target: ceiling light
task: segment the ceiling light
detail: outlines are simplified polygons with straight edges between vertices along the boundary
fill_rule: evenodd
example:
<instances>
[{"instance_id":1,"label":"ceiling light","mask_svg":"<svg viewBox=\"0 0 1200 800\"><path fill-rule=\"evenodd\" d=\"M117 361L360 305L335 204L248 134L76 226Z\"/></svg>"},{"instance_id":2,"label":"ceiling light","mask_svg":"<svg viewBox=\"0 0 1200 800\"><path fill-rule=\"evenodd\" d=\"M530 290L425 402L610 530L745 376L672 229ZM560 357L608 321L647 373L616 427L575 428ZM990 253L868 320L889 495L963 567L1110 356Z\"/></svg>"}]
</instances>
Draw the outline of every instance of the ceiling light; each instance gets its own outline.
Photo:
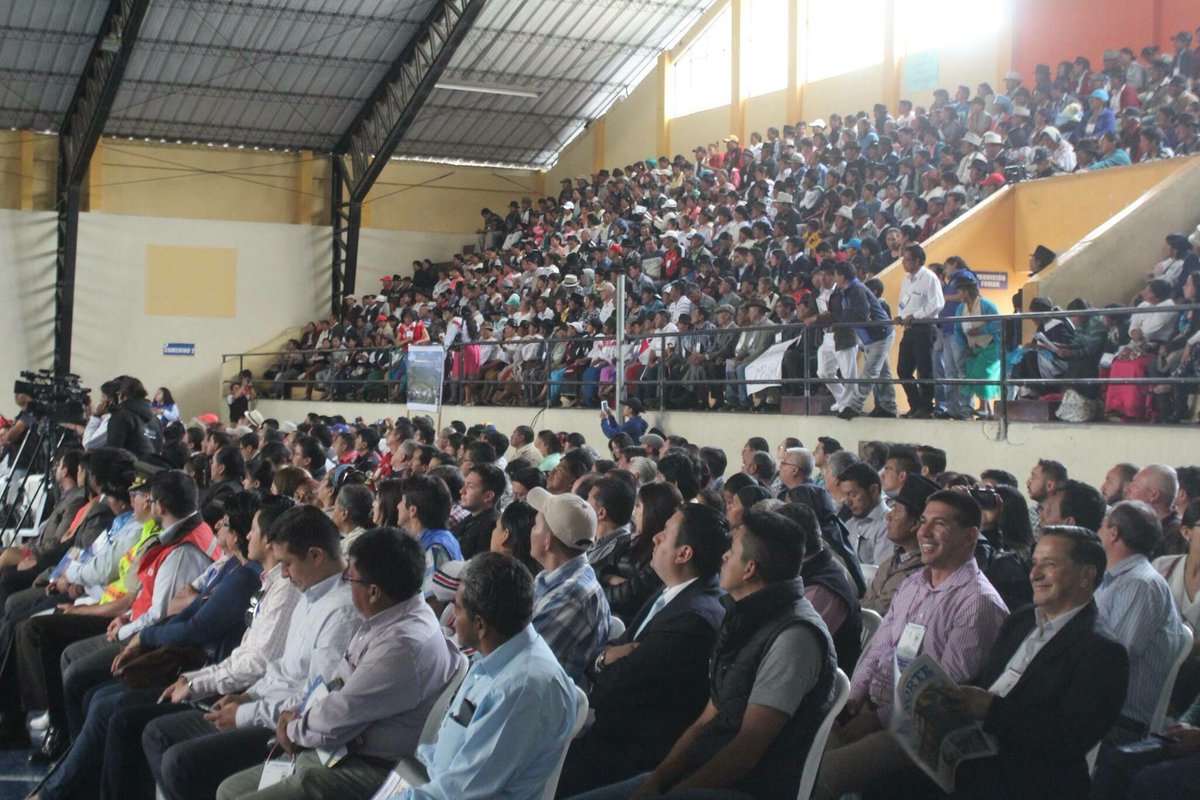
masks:
<instances>
[{"instance_id":1,"label":"ceiling light","mask_svg":"<svg viewBox=\"0 0 1200 800\"><path fill-rule=\"evenodd\" d=\"M435 88L452 91L488 94L536 99L540 98L540 92L536 91L505 86L463 82L451 82L443 81L436 84Z\"/></svg>"}]
</instances>

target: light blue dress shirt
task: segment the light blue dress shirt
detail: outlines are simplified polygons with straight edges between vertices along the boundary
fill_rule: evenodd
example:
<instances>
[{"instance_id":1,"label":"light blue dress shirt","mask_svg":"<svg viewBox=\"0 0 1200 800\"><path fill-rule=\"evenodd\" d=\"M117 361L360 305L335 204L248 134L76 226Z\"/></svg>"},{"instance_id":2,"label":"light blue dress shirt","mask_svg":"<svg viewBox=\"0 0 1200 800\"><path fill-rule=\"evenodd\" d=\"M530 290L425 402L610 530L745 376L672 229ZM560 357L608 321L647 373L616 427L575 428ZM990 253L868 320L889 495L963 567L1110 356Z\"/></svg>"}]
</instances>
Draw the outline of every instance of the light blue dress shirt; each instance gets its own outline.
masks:
<instances>
[{"instance_id":1,"label":"light blue dress shirt","mask_svg":"<svg viewBox=\"0 0 1200 800\"><path fill-rule=\"evenodd\" d=\"M419 746L417 754L432 779L422 787L406 789L400 796L403 800L466 800L479 799L536 800L540 798L569 738L575 719L575 687L539 634L529 625L487 656L476 655L469 672L441 724L436 743Z\"/></svg>"}]
</instances>

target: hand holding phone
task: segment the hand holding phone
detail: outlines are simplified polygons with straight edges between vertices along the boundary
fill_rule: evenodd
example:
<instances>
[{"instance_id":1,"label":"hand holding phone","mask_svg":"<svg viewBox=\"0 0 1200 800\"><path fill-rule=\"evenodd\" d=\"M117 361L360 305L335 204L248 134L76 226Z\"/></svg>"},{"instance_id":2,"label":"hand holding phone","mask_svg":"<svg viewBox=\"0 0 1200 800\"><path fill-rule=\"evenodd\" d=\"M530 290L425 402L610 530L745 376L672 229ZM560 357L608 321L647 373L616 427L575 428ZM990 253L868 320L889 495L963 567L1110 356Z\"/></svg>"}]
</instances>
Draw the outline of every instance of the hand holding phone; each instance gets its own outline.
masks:
<instances>
[{"instance_id":1,"label":"hand holding phone","mask_svg":"<svg viewBox=\"0 0 1200 800\"><path fill-rule=\"evenodd\" d=\"M611 409L609 404L607 400L602 400L601 405L601 410L603 414L607 415L611 414Z\"/></svg>"}]
</instances>

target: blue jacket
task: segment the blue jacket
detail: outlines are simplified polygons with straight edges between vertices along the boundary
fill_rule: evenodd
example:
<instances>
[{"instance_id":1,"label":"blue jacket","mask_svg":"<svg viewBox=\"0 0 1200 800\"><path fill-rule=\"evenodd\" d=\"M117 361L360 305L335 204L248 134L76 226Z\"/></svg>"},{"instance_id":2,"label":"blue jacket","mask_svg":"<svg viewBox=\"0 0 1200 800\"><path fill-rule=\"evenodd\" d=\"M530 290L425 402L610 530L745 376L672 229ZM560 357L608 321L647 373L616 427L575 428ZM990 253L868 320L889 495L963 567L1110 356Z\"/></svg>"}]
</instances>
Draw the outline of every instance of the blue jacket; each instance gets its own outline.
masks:
<instances>
[{"instance_id":1,"label":"blue jacket","mask_svg":"<svg viewBox=\"0 0 1200 800\"><path fill-rule=\"evenodd\" d=\"M422 533L419 540L423 551L427 551L436 546L442 547L449 555L449 560L462 561L463 557L459 542L450 531L443 529L425 529Z\"/></svg>"},{"instance_id":2,"label":"blue jacket","mask_svg":"<svg viewBox=\"0 0 1200 800\"><path fill-rule=\"evenodd\" d=\"M887 320L888 316L877 297L862 282L855 278L842 291L842 304L839 322L878 322ZM888 325L864 325L853 328L862 344L869 344L883 340L888 336Z\"/></svg>"},{"instance_id":3,"label":"blue jacket","mask_svg":"<svg viewBox=\"0 0 1200 800\"><path fill-rule=\"evenodd\" d=\"M621 433L626 433L632 438L635 444L640 443L640 438L648 429L648 424L640 415L635 415L619 425L614 416L610 413L601 420L602 431L609 440Z\"/></svg>"},{"instance_id":4,"label":"blue jacket","mask_svg":"<svg viewBox=\"0 0 1200 800\"><path fill-rule=\"evenodd\" d=\"M139 635L140 643L153 647L171 645L186 646L190 645L203 646L215 660L222 660L240 641L245 629L245 614L252 596L261 586L262 565L250 560L243 564L231 557L221 569L207 592L198 597L177 615L142 630Z\"/></svg>"}]
</instances>

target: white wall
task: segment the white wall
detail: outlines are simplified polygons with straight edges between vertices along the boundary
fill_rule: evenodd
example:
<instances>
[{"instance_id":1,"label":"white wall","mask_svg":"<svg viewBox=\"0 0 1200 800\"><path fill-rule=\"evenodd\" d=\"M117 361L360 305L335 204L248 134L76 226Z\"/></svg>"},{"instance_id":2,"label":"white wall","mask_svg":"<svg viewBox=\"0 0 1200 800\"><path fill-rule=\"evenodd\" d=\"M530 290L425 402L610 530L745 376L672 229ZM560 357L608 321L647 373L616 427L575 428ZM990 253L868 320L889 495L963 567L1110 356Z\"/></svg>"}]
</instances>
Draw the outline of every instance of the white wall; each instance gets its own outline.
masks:
<instances>
[{"instance_id":1,"label":"white wall","mask_svg":"<svg viewBox=\"0 0 1200 800\"><path fill-rule=\"evenodd\" d=\"M93 390L110 377L123 373L138 376L152 392L159 385L170 386L186 417L207 411L219 411L217 390L222 354L245 352L329 310L331 232L327 227L182 219L91 213L81 215L78 249L72 367ZM0 210L0 246L6 257L3 263L5 311L0 317L0 383L17 378L18 370L51 365L53 348L55 214ZM145 283L146 247L151 245L231 248L237 256L236 316L228 318L193 316L151 316L146 313ZM361 236L357 294L378 290L381 274L407 271L415 258L446 259L474 237L466 235L366 229ZM169 342L195 343L195 357L163 356L163 345ZM205 275L197 274L197 287L205 287Z\"/></svg>"},{"instance_id":2,"label":"white wall","mask_svg":"<svg viewBox=\"0 0 1200 800\"><path fill-rule=\"evenodd\" d=\"M1182 464L1196 463L1194 439L1175 426L1138 426L1011 423L1007 439L998 441L998 423L962 422L934 420L882 420L865 417L846 422L833 417L680 412L646 413L648 423L701 445L719 446L727 453L731 473L740 467L741 448L750 436L764 436L773 447L786 436L795 436L811 448L822 434L836 437L845 448L857 451L861 443L874 440L896 443L933 445L947 450L948 469L976 475L988 467L1009 470L1023 482L1039 458L1053 458L1066 464L1071 476L1099 487L1109 467L1118 462ZM581 432L591 444L603 445L604 439L599 426L598 411L496 407L447 407L442 411L442 426L457 418L468 424L492 423L508 435L516 425ZM407 414L404 405L286 401L263 401L256 406L268 417L299 422L309 411L353 419L360 416L368 422Z\"/></svg>"},{"instance_id":3,"label":"white wall","mask_svg":"<svg viewBox=\"0 0 1200 800\"><path fill-rule=\"evenodd\" d=\"M47 368L53 364L53 319L56 235L56 215L52 212L23 212L0 210L0 300L3 304L0 323L0 397L7 397L11 382L17 378L21 370ZM8 402L1 407L8 414Z\"/></svg>"}]
</instances>

